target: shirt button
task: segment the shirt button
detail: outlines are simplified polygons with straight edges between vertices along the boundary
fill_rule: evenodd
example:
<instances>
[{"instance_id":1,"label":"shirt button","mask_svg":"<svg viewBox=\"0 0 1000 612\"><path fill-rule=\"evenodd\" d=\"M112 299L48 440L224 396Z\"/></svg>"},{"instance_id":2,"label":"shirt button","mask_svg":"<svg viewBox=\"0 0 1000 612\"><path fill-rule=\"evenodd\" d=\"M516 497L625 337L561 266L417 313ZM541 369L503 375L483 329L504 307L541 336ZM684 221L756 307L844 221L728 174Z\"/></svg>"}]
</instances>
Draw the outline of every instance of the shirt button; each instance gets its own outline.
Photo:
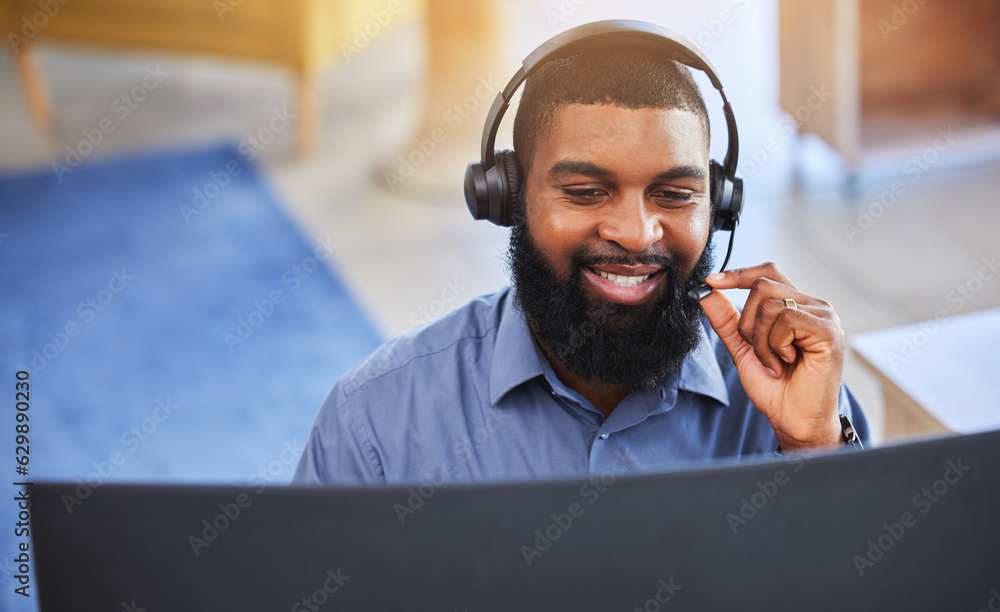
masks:
<instances>
[{"instance_id":1,"label":"shirt button","mask_svg":"<svg viewBox=\"0 0 1000 612\"><path fill-rule=\"evenodd\" d=\"M600 439L605 440L608 438L608 434L605 433L605 434L600 435Z\"/></svg>"}]
</instances>

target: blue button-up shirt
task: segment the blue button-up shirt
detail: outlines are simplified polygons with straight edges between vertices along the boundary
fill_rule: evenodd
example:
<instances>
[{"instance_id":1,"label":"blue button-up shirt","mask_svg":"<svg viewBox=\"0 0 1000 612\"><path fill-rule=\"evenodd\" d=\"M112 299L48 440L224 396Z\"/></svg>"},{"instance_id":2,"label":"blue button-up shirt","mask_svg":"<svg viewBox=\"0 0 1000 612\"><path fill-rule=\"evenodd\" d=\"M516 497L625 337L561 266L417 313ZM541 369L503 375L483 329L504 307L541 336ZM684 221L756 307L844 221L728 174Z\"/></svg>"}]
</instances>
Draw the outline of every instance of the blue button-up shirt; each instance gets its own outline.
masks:
<instances>
[{"instance_id":1,"label":"blue button-up shirt","mask_svg":"<svg viewBox=\"0 0 1000 612\"><path fill-rule=\"evenodd\" d=\"M292 482L300 484L429 483L592 477L600 474L667 470L722 457L774 454L778 441L768 421L748 400L728 351L705 320L700 343L679 369L667 375L656 388L632 391L606 418L591 402L561 382L531 336L523 314L514 307L509 288L479 298L436 321L386 343L340 378L320 409ZM839 412L848 415L863 442L870 436L867 421L852 395L842 385Z\"/></svg>"}]
</instances>

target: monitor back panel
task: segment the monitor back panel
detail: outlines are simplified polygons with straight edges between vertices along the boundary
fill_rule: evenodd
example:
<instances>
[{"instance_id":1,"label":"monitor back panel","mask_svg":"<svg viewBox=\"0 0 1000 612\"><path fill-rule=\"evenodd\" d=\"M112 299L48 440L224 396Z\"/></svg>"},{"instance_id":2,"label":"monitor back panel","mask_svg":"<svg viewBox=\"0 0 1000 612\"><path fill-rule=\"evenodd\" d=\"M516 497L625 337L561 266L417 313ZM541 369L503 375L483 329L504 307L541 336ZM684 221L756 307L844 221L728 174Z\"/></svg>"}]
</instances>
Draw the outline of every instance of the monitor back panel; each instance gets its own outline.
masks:
<instances>
[{"instance_id":1,"label":"monitor back panel","mask_svg":"<svg viewBox=\"0 0 1000 612\"><path fill-rule=\"evenodd\" d=\"M32 490L32 532L42 610L100 609L199 610L754 610L951 610L988 608L992 590L1000 591L1000 431L856 453L658 475L623 477L610 472L593 480L441 487L332 488L102 485L80 500L74 484L37 484Z\"/></svg>"}]
</instances>

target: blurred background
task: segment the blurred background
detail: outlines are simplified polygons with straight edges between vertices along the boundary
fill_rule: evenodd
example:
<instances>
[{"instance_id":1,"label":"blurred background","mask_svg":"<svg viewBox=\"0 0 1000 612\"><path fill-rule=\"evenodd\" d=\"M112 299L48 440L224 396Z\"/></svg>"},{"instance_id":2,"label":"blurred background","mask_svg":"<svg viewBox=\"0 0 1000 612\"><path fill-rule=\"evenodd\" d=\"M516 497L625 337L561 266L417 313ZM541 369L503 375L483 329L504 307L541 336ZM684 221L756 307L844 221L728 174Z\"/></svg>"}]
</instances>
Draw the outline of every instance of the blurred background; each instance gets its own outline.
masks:
<instances>
[{"instance_id":1,"label":"blurred background","mask_svg":"<svg viewBox=\"0 0 1000 612\"><path fill-rule=\"evenodd\" d=\"M846 376L881 440L937 431L971 432L1000 426L997 387L1000 291L1000 6L989 0L935 3L924 0L658 0L474 0L2 0L0 9L0 246L2 385L14 390L18 370L30 373L31 456L28 477L77 479L90 488L110 479L287 483L316 412L335 379L380 343L508 284L503 258L508 230L471 220L460 188L465 165L478 158L482 125L492 100L531 49L561 30L598 19L625 18L656 22L694 41L714 63L737 116L747 199L730 267L775 261L803 291L834 304L852 346ZM718 93L698 74L713 125L712 155L721 159L726 145ZM4 435L4 465L16 468L13 436ZM12 580L10 560L0 553L0 581ZM513 111L501 129L500 146L509 147Z\"/></svg>"}]
</instances>

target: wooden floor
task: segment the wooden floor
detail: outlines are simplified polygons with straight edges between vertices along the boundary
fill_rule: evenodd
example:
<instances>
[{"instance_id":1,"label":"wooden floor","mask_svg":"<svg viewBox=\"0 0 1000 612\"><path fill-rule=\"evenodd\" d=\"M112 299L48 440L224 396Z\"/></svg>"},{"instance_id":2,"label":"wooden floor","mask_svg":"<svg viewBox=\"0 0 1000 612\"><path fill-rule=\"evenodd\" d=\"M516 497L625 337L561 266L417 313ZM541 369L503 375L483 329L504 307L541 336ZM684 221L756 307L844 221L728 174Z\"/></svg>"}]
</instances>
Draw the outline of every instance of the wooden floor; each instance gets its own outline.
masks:
<instances>
[{"instance_id":1,"label":"wooden floor","mask_svg":"<svg viewBox=\"0 0 1000 612\"><path fill-rule=\"evenodd\" d=\"M447 139L423 156L413 134L421 120L422 33L416 26L393 32L329 72L322 85L320 152L308 161L295 158L294 131L271 121L292 105L293 81L277 68L216 60L143 55L125 57L65 47L41 46L39 59L54 99L54 123L50 134L39 134L31 127L8 56L0 55L0 173L66 162L67 146L74 147L106 117L114 127L87 158L228 139L242 142L264 167L278 195L307 234L331 237L340 244L332 264L384 335L390 337L507 284L503 260L507 231L469 218L460 187L465 164L478 156L474 135L490 103L476 98L478 84L507 80L509 74L485 74L470 85L463 109L440 118ZM969 283L986 258L1000 257L1000 160L947 150L917 175L906 171L907 158L886 161L866 175L854 194L844 190L839 164L818 143L787 136L777 102L777 85L773 2L761 2L738 16L706 49L721 74L736 110L741 132L741 166L747 185L748 199L733 258L736 267L774 260L802 289L834 304L848 335L931 318L942 308L953 314L1000 307L1000 281L985 281L959 303L955 292ZM522 57L544 38L574 23L612 16L614 7L584 4L563 23L526 1L515 3L531 16L512 37L502 63L513 71ZM717 2L670 23L668 6L649 16L636 10L627 15L658 20L695 39L725 3ZM881 396L874 380L852 361L846 376L878 428L882 422ZM168 76L124 117L119 97L128 95L157 64ZM715 125L721 125L714 91L702 87ZM888 191L893 180L905 181L901 194ZM763 148L769 137L778 141L777 153ZM269 142L256 147L247 139L255 136Z\"/></svg>"}]
</instances>

